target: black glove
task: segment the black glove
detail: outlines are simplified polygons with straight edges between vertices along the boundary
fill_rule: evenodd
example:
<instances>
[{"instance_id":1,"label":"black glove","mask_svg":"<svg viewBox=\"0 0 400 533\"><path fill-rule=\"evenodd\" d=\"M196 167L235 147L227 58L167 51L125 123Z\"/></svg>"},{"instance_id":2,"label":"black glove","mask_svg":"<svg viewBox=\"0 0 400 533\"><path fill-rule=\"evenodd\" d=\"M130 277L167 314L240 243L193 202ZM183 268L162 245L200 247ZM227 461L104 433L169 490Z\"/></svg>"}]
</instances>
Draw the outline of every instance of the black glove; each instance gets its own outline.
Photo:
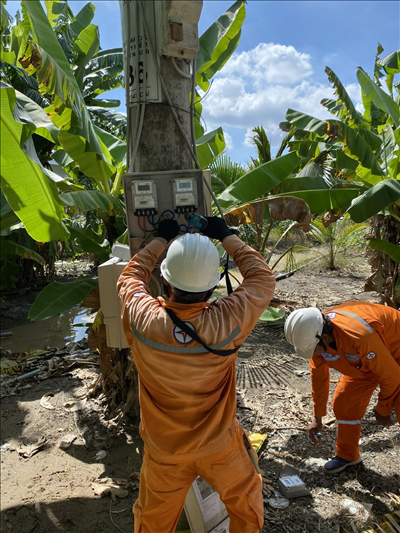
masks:
<instances>
[{"instance_id":1,"label":"black glove","mask_svg":"<svg viewBox=\"0 0 400 533\"><path fill-rule=\"evenodd\" d=\"M166 239L168 242L176 237L179 233L179 226L177 221L172 219L166 219L159 222L157 236Z\"/></svg>"},{"instance_id":2,"label":"black glove","mask_svg":"<svg viewBox=\"0 0 400 533\"><path fill-rule=\"evenodd\" d=\"M234 233L231 228L228 227L224 219L215 216L213 217L205 217L208 223L206 228L200 231L207 237L214 239L217 239L221 241L228 236L233 235Z\"/></svg>"}]
</instances>

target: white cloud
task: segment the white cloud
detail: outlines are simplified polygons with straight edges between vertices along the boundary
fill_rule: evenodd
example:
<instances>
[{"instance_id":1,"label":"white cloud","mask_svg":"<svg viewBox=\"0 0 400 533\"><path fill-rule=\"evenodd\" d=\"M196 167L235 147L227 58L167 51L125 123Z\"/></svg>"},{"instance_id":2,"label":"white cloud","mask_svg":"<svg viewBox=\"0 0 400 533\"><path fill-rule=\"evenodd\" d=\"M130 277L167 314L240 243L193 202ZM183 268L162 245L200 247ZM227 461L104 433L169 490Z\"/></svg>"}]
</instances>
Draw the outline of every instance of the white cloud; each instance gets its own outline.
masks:
<instances>
[{"instance_id":1,"label":"white cloud","mask_svg":"<svg viewBox=\"0 0 400 533\"><path fill-rule=\"evenodd\" d=\"M233 145L233 140L230 134L226 131L224 131L224 137L226 145L225 152L229 152L233 149L234 143Z\"/></svg>"},{"instance_id":2,"label":"white cloud","mask_svg":"<svg viewBox=\"0 0 400 533\"><path fill-rule=\"evenodd\" d=\"M291 108L322 119L334 117L320 103L323 98L335 98L333 88L328 84L322 84L312 80L311 59L309 55L299 53L292 47L262 43L252 50L233 56L214 80L210 90L203 100L203 116L209 129L220 126L233 132L233 128L243 129L243 144L249 147L249 139L252 135L251 129L261 124L265 129L269 138L278 143L283 135L278 124L285 120L286 111ZM360 87L356 84L349 84L346 89L358 110L362 109Z\"/></svg>"},{"instance_id":3,"label":"white cloud","mask_svg":"<svg viewBox=\"0 0 400 533\"><path fill-rule=\"evenodd\" d=\"M270 43L260 43L254 49L233 56L224 67L222 75L231 77L236 74L249 80L253 83L256 88L262 88L269 84L294 84L309 77L313 73L309 55L299 52L292 46L287 46Z\"/></svg>"}]
</instances>

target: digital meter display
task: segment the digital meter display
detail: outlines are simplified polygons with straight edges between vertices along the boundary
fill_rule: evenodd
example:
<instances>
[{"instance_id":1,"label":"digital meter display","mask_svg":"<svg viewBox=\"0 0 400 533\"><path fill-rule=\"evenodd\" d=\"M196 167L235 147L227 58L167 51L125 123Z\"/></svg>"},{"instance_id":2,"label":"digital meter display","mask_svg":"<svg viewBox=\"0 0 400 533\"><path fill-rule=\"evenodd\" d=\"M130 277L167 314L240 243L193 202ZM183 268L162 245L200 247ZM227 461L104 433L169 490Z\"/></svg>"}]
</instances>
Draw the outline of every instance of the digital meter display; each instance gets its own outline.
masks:
<instances>
[{"instance_id":1,"label":"digital meter display","mask_svg":"<svg viewBox=\"0 0 400 533\"><path fill-rule=\"evenodd\" d=\"M192 189L192 181L185 181L177 180L177 187L178 191L184 191L184 192L193 190Z\"/></svg>"},{"instance_id":2,"label":"digital meter display","mask_svg":"<svg viewBox=\"0 0 400 533\"><path fill-rule=\"evenodd\" d=\"M135 193L138 194L151 194L152 189L152 185L151 182L147 181L149 182L134 182L135 189Z\"/></svg>"}]
</instances>

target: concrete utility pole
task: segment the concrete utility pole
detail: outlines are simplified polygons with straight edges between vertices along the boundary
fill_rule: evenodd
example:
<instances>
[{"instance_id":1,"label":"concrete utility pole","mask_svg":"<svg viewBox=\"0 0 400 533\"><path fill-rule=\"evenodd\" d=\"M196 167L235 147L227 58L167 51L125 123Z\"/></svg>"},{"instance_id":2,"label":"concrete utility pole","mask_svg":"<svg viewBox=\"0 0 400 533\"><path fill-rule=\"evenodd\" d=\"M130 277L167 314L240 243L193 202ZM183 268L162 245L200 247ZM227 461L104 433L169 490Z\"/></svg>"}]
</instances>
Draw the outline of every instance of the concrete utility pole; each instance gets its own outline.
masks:
<instances>
[{"instance_id":1,"label":"concrete utility pole","mask_svg":"<svg viewBox=\"0 0 400 533\"><path fill-rule=\"evenodd\" d=\"M192 87L192 77L189 72L189 65L195 61L198 49L198 32L197 25L203 4L202 0L173 1L169 0L120 0L123 35L123 44L126 55L126 79L129 83L126 94L127 103L129 144L128 149L128 172L143 172L177 170L188 170L193 168L193 160L186 142L174 119L171 104L177 115L187 138L191 140L191 125L190 94Z\"/></svg>"},{"instance_id":2,"label":"concrete utility pole","mask_svg":"<svg viewBox=\"0 0 400 533\"><path fill-rule=\"evenodd\" d=\"M203 4L202 0L120 0L125 60L126 94L128 126L127 137L127 173L124 177L125 197L131 256L138 252L144 240L151 239L160 217L173 215L181 225L185 221L183 217L184 212L196 211L202 214L209 214L210 198L205 188L201 171L189 176L179 171L193 171L197 157L195 147L193 113L190 96L195 93L195 64L199 43L197 26ZM187 191L193 190L193 196L188 195L188 202L184 201L184 186ZM152 279L159 284L157 273ZM183 183L186 177L190 182Z\"/></svg>"}]
</instances>

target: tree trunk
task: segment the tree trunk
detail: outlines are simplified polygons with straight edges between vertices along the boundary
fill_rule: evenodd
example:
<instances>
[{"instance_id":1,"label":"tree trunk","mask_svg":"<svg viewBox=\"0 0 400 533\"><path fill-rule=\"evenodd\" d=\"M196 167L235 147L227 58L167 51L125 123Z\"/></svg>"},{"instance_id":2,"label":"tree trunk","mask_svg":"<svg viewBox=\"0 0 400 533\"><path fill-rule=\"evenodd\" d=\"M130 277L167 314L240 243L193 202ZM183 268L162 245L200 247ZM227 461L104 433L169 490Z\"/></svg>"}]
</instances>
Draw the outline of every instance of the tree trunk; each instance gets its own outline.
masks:
<instances>
[{"instance_id":1,"label":"tree trunk","mask_svg":"<svg viewBox=\"0 0 400 533\"><path fill-rule=\"evenodd\" d=\"M367 279L365 283L365 291L377 291L380 295L381 303L387 305L396 309L400 309L400 294L396 291L396 287L400 274L400 265L393 260L386 254L367 247L367 255L369 263L371 266L371 274ZM369 237L380 239L389 242L398 246L400 245L400 222L393 216L375 215L370 222Z\"/></svg>"}]
</instances>

